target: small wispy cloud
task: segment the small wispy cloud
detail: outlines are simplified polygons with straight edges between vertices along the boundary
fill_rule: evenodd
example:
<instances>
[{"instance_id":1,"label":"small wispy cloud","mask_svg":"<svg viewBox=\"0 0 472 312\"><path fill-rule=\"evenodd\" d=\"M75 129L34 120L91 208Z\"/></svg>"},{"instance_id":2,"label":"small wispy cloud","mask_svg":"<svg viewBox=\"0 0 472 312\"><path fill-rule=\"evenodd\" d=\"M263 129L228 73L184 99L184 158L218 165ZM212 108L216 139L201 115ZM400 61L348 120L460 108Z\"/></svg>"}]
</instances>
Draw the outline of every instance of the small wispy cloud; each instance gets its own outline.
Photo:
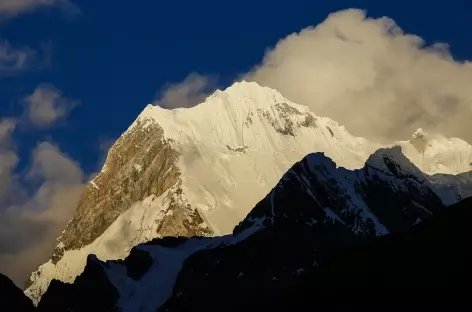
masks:
<instances>
[{"instance_id":1,"label":"small wispy cloud","mask_svg":"<svg viewBox=\"0 0 472 312\"><path fill-rule=\"evenodd\" d=\"M45 8L59 8L69 13L76 13L80 12L79 8L72 2L68 0L0 0L0 18L9 18L25 13L29 13L38 9Z\"/></svg>"},{"instance_id":2,"label":"small wispy cloud","mask_svg":"<svg viewBox=\"0 0 472 312\"><path fill-rule=\"evenodd\" d=\"M14 168L15 168L18 162L18 157L12 148L11 143L11 136L16 127L16 121L12 119L4 119L0 121L0 200L6 201L6 197L10 192L13 184L12 177Z\"/></svg>"},{"instance_id":3,"label":"small wispy cloud","mask_svg":"<svg viewBox=\"0 0 472 312\"><path fill-rule=\"evenodd\" d=\"M10 119L4 119L0 121L0 148L7 146L9 146L10 138L11 134L14 130L16 126L16 121L12 118Z\"/></svg>"},{"instance_id":4,"label":"small wispy cloud","mask_svg":"<svg viewBox=\"0 0 472 312\"><path fill-rule=\"evenodd\" d=\"M15 75L29 69L37 57L35 51L28 47L14 47L7 41L0 41L0 76L8 76Z\"/></svg>"},{"instance_id":5,"label":"small wispy cloud","mask_svg":"<svg viewBox=\"0 0 472 312\"><path fill-rule=\"evenodd\" d=\"M33 93L25 98L26 108L26 115L30 123L38 127L49 127L67 116L73 108L79 105L79 101L65 97L60 90L49 84L41 84L35 89Z\"/></svg>"},{"instance_id":6,"label":"small wispy cloud","mask_svg":"<svg viewBox=\"0 0 472 312\"><path fill-rule=\"evenodd\" d=\"M155 100L153 104L165 108L171 109L181 107L191 107L203 102L208 95L216 89L216 85L217 79L214 77L201 75L197 73L191 73L182 82L176 83L170 83L166 84L160 93L160 95L157 100Z\"/></svg>"}]
</instances>

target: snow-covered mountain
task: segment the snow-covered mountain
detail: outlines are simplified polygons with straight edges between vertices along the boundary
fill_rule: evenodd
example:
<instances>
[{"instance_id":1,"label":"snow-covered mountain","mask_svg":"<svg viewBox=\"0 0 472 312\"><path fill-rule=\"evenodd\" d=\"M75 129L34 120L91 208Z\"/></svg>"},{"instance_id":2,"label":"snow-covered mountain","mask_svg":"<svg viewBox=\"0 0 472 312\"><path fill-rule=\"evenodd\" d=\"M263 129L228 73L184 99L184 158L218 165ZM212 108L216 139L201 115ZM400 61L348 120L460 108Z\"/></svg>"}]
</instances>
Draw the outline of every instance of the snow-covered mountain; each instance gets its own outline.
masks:
<instances>
[{"instance_id":1,"label":"snow-covered mountain","mask_svg":"<svg viewBox=\"0 0 472 312\"><path fill-rule=\"evenodd\" d=\"M308 278L314 291L304 290L312 308L330 307L331 302L320 302L316 300L322 293L344 297L332 288L354 287L362 285L379 289L411 283L421 287L464 287L469 275L465 275L469 257L465 247L470 237L468 229L471 200L465 200L459 212L453 207L454 214L443 213L449 210L435 193L427 176L422 173L399 152L400 148L381 149L370 156L364 168L353 170L338 168L333 161L320 153L310 154L291 168L274 188L229 235L217 237L167 238L154 240L136 247L125 260L101 262L94 256L89 256L84 272L71 285L53 281L38 306L40 311L202 311L243 311L255 304L262 309L275 308L273 301L303 289L302 284ZM352 248L358 249L349 255L358 266L341 256L341 261L333 262L333 257ZM372 251L368 246L380 235L391 237L379 243ZM351 308L367 301L361 299L349 301ZM423 224L437 224L425 232ZM362 258L366 249L367 245L367 260ZM349 275L361 280L349 280ZM342 273L337 274L337 265ZM400 241L392 244L392 239Z\"/></svg>"},{"instance_id":2,"label":"snow-covered mountain","mask_svg":"<svg viewBox=\"0 0 472 312\"><path fill-rule=\"evenodd\" d=\"M163 236L211 236L228 234L275 185L288 169L307 154L321 151L338 165L348 169L362 168L372 153L385 146L349 134L346 129L331 119L317 116L304 107L291 102L275 90L247 82L239 82L223 91L217 91L196 107L169 110L148 105L136 120L111 148L101 173L87 185L74 217L68 224L58 241L58 245L51 259L32 274L25 293L37 303L53 278L70 283L82 272L89 254L94 254L101 260L124 259L133 246ZM464 141L433 136L418 131L411 140L393 143L399 147L390 150L389 154L403 154L417 167L397 155L394 162L370 160L369 167L381 169L390 166L401 168L396 171L388 167L389 173L404 169L430 184L430 189L440 196L445 204L450 204L472 193L472 178L468 172L472 169L472 147ZM361 217L373 220L376 234L386 233L388 228L365 210Z\"/></svg>"}]
</instances>

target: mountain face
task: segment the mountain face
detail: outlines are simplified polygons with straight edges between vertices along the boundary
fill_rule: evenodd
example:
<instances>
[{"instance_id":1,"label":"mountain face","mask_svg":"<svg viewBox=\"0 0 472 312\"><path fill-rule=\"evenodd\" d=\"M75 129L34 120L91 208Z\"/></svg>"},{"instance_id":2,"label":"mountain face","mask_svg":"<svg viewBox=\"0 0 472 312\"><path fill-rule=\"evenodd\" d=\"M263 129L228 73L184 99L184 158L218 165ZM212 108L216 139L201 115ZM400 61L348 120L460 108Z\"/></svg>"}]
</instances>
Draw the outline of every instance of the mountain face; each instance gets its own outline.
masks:
<instances>
[{"instance_id":1,"label":"mountain face","mask_svg":"<svg viewBox=\"0 0 472 312\"><path fill-rule=\"evenodd\" d=\"M289 101L276 91L253 83L237 83L223 91L218 91L194 108L169 110L149 105L109 151L105 165L99 175L86 185L84 193L74 216L58 239L58 244L51 259L31 275L25 293L37 303L54 278L70 284L84 269L89 253L104 261L123 259L130 254L133 246L166 236L205 237L228 235L262 198L268 194L287 170L306 155L313 152L322 152L332 160L318 156L325 163L318 175L322 185L330 185L324 192L317 195L322 205L336 205L324 211L332 216L342 215L343 225L357 236L383 235L420 221L444 204L449 205L472 194L472 147L462 140L442 138L417 131L411 140L393 143L390 150L381 150L370 157L375 151L387 147L349 134L344 128L331 119L317 116L304 107ZM396 204L399 199L395 192L408 193L415 201L404 211L377 208ZM435 198L436 204L421 205L425 193ZM375 194L383 193L390 195L379 206ZM406 173L411 174L407 184L394 184L399 178L406 179ZM190 244L206 246L207 240L202 238ZM178 251L179 260L188 250L182 247L185 251ZM334 201L339 191L343 195ZM179 273L176 266L172 272Z\"/></svg>"},{"instance_id":2,"label":"mountain face","mask_svg":"<svg viewBox=\"0 0 472 312\"><path fill-rule=\"evenodd\" d=\"M401 152L400 147L379 150L370 156L363 168L352 171L338 166L329 158L320 153L310 154L292 167L272 190L229 235L216 237L170 237L158 239L136 246L125 260L102 262L94 256L89 256L84 272L71 284L53 281L38 306L40 311L87 311L91 310L110 311L240 311L256 303L265 307L274 307L274 298L297 297L297 291L310 287L322 289L309 295L306 291L304 301L329 294L327 287L355 287L358 282L366 286L385 287L401 285L389 271L392 267L404 275L406 283L416 281L423 285L432 279L423 280L405 273L414 271L421 261L432 262L424 267L430 269L433 263L438 266L432 274L439 274L447 287L466 271L462 258L466 239L465 220L455 213L459 209L446 207L434 190L428 176L415 167ZM444 266L436 259L424 258L438 252L446 252L451 247L451 262L457 261L458 266ZM453 216L445 221L446 225L432 221L446 214L450 209ZM384 252L396 259L412 258L398 263L391 262ZM347 278L362 279L365 273L370 283ZM359 263L359 268L347 262L350 258ZM449 281L447 276L451 272L456 274ZM429 237L425 231L439 233ZM338 282L328 282L333 275ZM377 263L370 268L366 263ZM337 273L338 266L343 273Z\"/></svg>"}]
</instances>

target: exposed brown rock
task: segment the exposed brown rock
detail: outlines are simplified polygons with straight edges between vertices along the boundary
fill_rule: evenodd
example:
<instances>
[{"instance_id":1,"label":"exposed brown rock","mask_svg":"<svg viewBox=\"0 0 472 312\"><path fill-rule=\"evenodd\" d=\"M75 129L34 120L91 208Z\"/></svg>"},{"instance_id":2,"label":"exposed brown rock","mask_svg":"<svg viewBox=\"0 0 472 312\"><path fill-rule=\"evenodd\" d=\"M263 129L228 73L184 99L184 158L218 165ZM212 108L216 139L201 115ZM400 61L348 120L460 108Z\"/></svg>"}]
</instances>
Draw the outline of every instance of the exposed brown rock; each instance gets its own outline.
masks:
<instances>
[{"instance_id":1,"label":"exposed brown rock","mask_svg":"<svg viewBox=\"0 0 472 312\"><path fill-rule=\"evenodd\" d=\"M260 118L264 118L274 127L275 131L281 134L286 135L295 136L295 129L302 127L311 127L316 129L318 127L316 123L316 118L307 112L304 113L284 102L282 103L278 103L274 106L278 114L283 121L283 125L278 124L272 117L269 112L258 108L257 112ZM296 116L296 120L297 119L303 116L305 117L302 121L298 121L294 122L292 118Z\"/></svg>"},{"instance_id":2,"label":"exposed brown rock","mask_svg":"<svg viewBox=\"0 0 472 312\"><path fill-rule=\"evenodd\" d=\"M300 123L301 126L306 127L311 127L316 129L318 127L316 123L316 118L311 115L310 113L306 113L305 115L305 119Z\"/></svg>"},{"instance_id":3,"label":"exposed brown rock","mask_svg":"<svg viewBox=\"0 0 472 312\"><path fill-rule=\"evenodd\" d=\"M163 130L158 124L151 120L142 119L137 121L136 125L121 137L111 148L108 154L104 169L93 181L87 185L78 206L74 217L68 224L63 234L59 239L61 248L57 248L52 259L56 263L62 256L63 250L77 249L92 242L106 230L115 220L135 202L140 201L151 195L159 196L178 182L180 173L176 163L180 155L163 136ZM170 235L176 235L171 228L164 231Z\"/></svg>"},{"instance_id":4,"label":"exposed brown rock","mask_svg":"<svg viewBox=\"0 0 472 312\"><path fill-rule=\"evenodd\" d=\"M334 133L331 128L327 126L328 127L326 127L332 137L334 137Z\"/></svg>"},{"instance_id":5,"label":"exposed brown rock","mask_svg":"<svg viewBox=\"0 0 472 312\"><path fill-rule=\"evenodd\" d=\"M239 152L244 153L246 151L247 147L248 146L233 148L228 145L226 145L227 149L233 152Z\"/></svg>"},{"instance_id":6,"label":"exposed brown rock","mask_svg":"<svg viewBox=\"0 0 472 312\"><path fill-rule=\"evenodd\" d=\"M281 117L287 118L291 115L302 115L302 113L295 108L284 102L282 103L277 103L275 106L279 113Z\"/></svg>"},{"instance_id":7,"label":"exposed brown rock","mask_svg":"<svg viewBox=\"0 0 472 312\"><path fill-rule=\"evenodd\" d=\"M245 121L244 122L244 126L245 124L247 128L248 127L253 124L253 120L252 118L254 114L255 113L251 110L246 117Z\"/></svg>"},{"instance_id":8,"label":"exposed brown rock","mask_svg":"<svg viewBox=\"0 0 472 312\"><path fill-rule=\"evenodd\" d=\"M180 180L176 187L167 194L166 198L169 202L169 204L162 219L154 221L157 223L156 236L161 237L171 236L176 237L208 236L214 233L206 223L196 208L193 207L182 199L182 192Z\"/></svg>"},{"instance_id":9,"label":"exposed brown rock","mask_svg":"<svg viewBox=\"0 0 472 312\"><path fill-rule=\"evenodd\" d=\"M275 131L284 135L288 135L295 136L294 131L294 125L292 121L289 117L289 113L286 111L281 109L285 106L276 106L276 109L279 111L280 115L285 122L285 123L282 128L273 118L268 111L263 111L265 110L259 109L257 111L258 113L260 118L265 118L272 126L275 130Z\"/></svg>"}]
</instances>

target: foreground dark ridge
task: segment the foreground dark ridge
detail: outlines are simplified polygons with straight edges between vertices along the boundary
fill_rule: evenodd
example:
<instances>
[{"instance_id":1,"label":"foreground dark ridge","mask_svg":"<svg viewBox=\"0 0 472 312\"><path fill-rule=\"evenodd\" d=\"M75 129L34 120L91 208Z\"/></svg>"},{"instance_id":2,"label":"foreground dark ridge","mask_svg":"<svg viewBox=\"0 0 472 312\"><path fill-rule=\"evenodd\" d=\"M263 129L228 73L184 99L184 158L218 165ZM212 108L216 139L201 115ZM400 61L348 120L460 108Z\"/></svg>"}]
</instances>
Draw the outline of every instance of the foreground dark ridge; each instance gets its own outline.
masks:
<instances>
[{"instance_id":1,"label":"foreground dark ridge","mask_svg":"<svg viewBox=\"0 0 472 312\"><path fill-rule=\"evenodd\" d=\"M407 232L375 238L369 243L338 253L313 272L312 281L322 280L324 286L336 288L365 287L431 288L457 288L466 287L471 278L471 271L470 266L472 258L467 249L472 237L470 222L472 215L472 198L468 198L458 203L438 212L433 216L425 220Z\"/></svg>"},{"instance_id":2,"label":"foreground dark ridge","mask_svg":"<svg viewBox=\"0 0 472 312\"><path fill-rule=\"evenodd\" d=\"M468 198L453 206L443 210L407 231L376 238L366 243L334 253L316 266L307 265L296 272L296 278L280 278L268 284L262 275L268 271L265 267L272 266L279 261L276 254L264 257L260 249L266 247L259 244L250 247L236 246L232 252L226 251L224 255L214 252L211 258L202 254L194 257L187 265L188 269L182 273L174 290L174 295L159 311L197 311L201 309L207 311L242 311L247 308L258 306L268 310L284 306L288 306L296 310L330 311L359 309L377 311L391 310L399 308L437 308L439 303L449 308L458 307L466 309L471 308L472 304L459 293L467 289L471 279L471 254L467 251L472 235L470 224L472 213L472 198ZM208 277L201 271L193 272L200 267L208 267L207 262L212 260L223 262L219 272ZM285 271L284 265L280 263L279 267L271 272L282 276ZM239 277L238 271L244 271L250 273ZM257 266L246 260L261 261ZM279 258L290 256L281 252ZM252 259L250 252L257 254Z\"/></svg>"},{"instance_id":3,"label":"foreground dark ridge","mask_svg":"<svg viewBox=\"0 0 472 312\"><path fill-rule=\"evenodd\" d=\"M324 262L307 270L292 285L263 285L258 278L251 278L248 261L238 262L247 257L252 258L248 251L263 259L254 246L239 245L226 256L213 251L211 260L215 263L215 259L225 262L225 275L232 275L238 270L245 270L247 274L235 279L225 276L214 271L204 285L193 276L181 275L174 291L174 296L162 307L160 311L239 311L246 307L260 306L266 308L274 308L284 305L300 310L345 310L356 308L378 311L379 307L375 302L379 300L387 300L381 310L386 311L404 307L417 308L438 307L438 298L432 298L431 295L439 295L439 304L443 304L449 308L454 307L470 308L471 304L464 301L454 301L462 288L466 287L472 277L470 267L471 255L466 251L472 235L469 222L472 216L472 197L439 212L406 232L387 235L350 249L335 253ZM0 275L0 295L2 306L14 307L13 311L34 311L33 305L8 279ZM100 289L100 272L93 281L97 283L97 297L99 302L107 299L106 286ZM183 239L164 239L163 244L178 245ZM99 311L100 304L94 306L90 296L85 300L92 304L89 311ZM139 261L135 254L135 267L145 265L145 256ZM190 262L206 261L202 255L196 254ZM363 298L366 291L377 298ZM55 306L51 311L68 311ZM268 261L265 265L270 266L277 261ZM444 289L439 293L433 289ZM45 306L38 310L47 311ZM284 270L277 270L280 274ZM89 290L89 294L95 293Z\"/></svg>"},{"instance_id":4,"label":"foreground dark ridge","mask_svg":"<svg viewBox=\"0 0 472 312\"><path fill-rule=\"evenodd\" d=\"M35 311L35 307L29 298L25 296L21 290L7 277L1 274L0 275L0 311L19 311L24 312Z\"/></svg>"},{"instance_id":5,"label":"foreground dark ridge","mask_svg":"<svg viewBox=\"0 0 472 312\"><path fill-rule=\"evenodd\" d=\"M448 307L468 307L466 301L447 301L457 295L469 283L471 276L470 263L472 259L466 250L471 238L469 222L472 216L472 197L442 211L406 232L381 237L363 245L333 255L329 260L306 272L300 277L293 287L274 288L267 285L261 285L247 277L236 281L223 278L224 284L213 284L198 285L198 281L185 281L186 277L181 277L180 284L174 291L175 296L162 307L161 311L217 311L221 308L225 311L237 311L246 306L260 305L266 308L275 308L282 305L289 305L298 310L338 310L347 308L380 309L375 302L379 300L391 300L385 302L382 311L402 307L413 307L420 308L438 306L437 298L431 298L432 295L440 295L440 302ZM2 277L1 282L1 305L15 308L11 311L33 311L33 306L11 282ZM101 292L96 296L102 299L107 298L106 293ZM366 291L376 298L363 298ZM185 289L186 296L178 295L181 289ZM92 307L90 311L98 311L98 306ZM444 289L440 292L435 292L432 288ZM401 292L393 288L402 288ZM233 263L240 259L233 258ZM39 310L46 311L46 307Z\"/></svg>"},{"instance_id":6,"label":"foreground dark ridge","mask_svg":"<svg viewBox=\"0 0 472 312\"><path fill-rule=\"evenodd\" d=\"M464 201L459 208L451 209L445 207L435 193L429 180L396 149L386 149L373 154L363 169L351 171L337 167L330 159L318 153L309 155L291 168L266 198L260 202L230 236L211 238L170 238L155 240L135 248L126 260L101 262L91 255L84 271L71 286L54 280L38 307L40 311L231 311L243 310L248 306L258 305L264 308L274 308L286 302L310 304L310 308L335 307L336 302L320 300L334 294L352 294L352 288L365 287L385 288L404 285L441 287L460 286L460 277L451 274L452 266L443 266L435 259L421 258L424 253L414 253L412 249L424 248L426 255L436 253L437 237L428 233L434 231L444 234L444 246L451 246L451 261L460 261L465 257L461 242L454 245L450 240L470 238L453 234L450 228L455 225L454 231L465 228L466 217L459 214L471 201ZM431 269L441 278L434 283L424 278ZM458 273L468 274L465 267L457 266ZM433 265L418 266L424 261L432 261ZM411 260L387 262L391 259L407 259L411 255ZM385 238L374 238L389 233ZM400 273L390 274L390 269Z\"/></svg>"}]
</instances>

